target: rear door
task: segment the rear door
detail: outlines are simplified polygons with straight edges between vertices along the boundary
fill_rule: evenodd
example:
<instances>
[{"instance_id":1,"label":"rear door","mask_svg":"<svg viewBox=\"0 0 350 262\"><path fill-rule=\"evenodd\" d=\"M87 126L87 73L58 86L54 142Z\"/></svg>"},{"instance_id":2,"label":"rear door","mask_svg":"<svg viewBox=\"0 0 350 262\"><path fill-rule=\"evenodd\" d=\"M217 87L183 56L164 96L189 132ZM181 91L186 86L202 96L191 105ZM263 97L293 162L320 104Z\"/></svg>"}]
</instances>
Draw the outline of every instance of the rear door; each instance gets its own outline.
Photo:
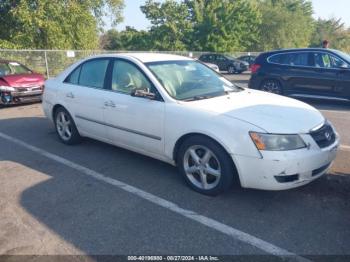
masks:
<instances>
[{"instance_id":1,"label":"rear door","mask_svg":"<svg viewBox=\"0 0 350 262\"><path fill-rule=\"evenodd\" d=\"M103 124L104 120L103 110L104 112L104 103L107 99L109 93L106 89L106 75L110 60L109 58L99 58L86 61L72 72L63 83L62 95L68 110L74 119L79 131L84 135L99 139L106 140L106 128Z\"/></svg>"},{"instance_id":2,"label":"rear door","mask_svg":"<svg viewBox=\"0 0 350 262\"><path fill-rule=\"evenodd\" d=\"M293 52L280 54L275 57L275 59L279 59L279 62L284 65L284 76L287 81L287 85L285 88L287 92L292 93L297 93L304 94L310 92L310 89L312 89L313 81L313 70L311 66L312 64L310 54L311 53L303 51L304 52Z\"/></svg>"}]
</instances>

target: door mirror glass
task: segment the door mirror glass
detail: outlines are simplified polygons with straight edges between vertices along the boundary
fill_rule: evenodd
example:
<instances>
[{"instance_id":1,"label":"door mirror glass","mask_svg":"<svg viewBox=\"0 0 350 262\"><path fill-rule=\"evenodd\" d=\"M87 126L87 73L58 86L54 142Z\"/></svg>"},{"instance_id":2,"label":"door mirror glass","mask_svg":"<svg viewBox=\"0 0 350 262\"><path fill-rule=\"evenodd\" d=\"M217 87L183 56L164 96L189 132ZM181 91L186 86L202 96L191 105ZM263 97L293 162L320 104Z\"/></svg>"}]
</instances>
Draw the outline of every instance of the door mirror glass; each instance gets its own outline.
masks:
<instances>
[{"instance_id":1,"label":"door mirror glass","mask_svg":"<svg viewBox=\"0 0 350 262\"><path fill-rule=\"evenodd\" d=\"M147 98L152 100L156 98L156 94L149 91L149 89L136 89L131 92L131 96L138 97Z\"/></svg>"},{"instance_id":2,"label":"door mirror glass","mask_svg":"<svg viewBox=\"0 0 350 262\"><path fill-rule=\"evenodd\" d=\"M343 69L349 69L350 68L349 65L344 62L338 66L338 68Z\"/></svg>"}]
</instances>

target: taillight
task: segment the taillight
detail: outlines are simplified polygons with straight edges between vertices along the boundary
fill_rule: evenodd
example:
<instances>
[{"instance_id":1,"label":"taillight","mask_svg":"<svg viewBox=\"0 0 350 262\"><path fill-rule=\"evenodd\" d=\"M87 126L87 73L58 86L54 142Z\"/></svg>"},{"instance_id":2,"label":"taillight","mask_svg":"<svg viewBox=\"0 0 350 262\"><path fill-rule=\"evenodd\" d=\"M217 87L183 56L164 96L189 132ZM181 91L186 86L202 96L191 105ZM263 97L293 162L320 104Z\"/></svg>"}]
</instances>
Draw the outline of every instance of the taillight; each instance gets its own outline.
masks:
<instances>
[{"instance_id":1,"label":"taillight","mask_svg":"<svg viewBox=\"0 0 350 262\"><path fill-rule=\"evenodd\" d=\"M251 67L251 73L253 74L257 72L261 67L261 65L257 64L252 64Z\"/></svg>"}]
</instances>

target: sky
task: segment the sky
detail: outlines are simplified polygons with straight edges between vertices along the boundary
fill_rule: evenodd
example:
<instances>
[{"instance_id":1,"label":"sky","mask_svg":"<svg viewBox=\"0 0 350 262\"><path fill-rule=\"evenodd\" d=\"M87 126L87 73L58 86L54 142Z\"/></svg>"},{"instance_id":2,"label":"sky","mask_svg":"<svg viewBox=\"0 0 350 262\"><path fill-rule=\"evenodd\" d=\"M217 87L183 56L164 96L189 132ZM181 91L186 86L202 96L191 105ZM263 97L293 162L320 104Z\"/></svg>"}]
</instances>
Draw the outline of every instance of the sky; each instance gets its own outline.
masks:
<instances>
[{"instance_id":1,"label":"sky","mask_svg":"<svg viewBox=\"0 0 350 262\"><path fill-rule=\"evenodd\" d=\"M342 18L342 20L346 25L350 27L350 0L312 0L313 5L314 9L314 18L329 18L331 17ZM143 13L141 12L140 7L146 0L125 0L124 18L124 22L118 25L117 29L121 30L125 28L125 26L131 26L137 29L137 30L146 29L150 26L150 24ZM108 22L107 20L107 28L108 26Z\"/></svg>"}]
</instances>

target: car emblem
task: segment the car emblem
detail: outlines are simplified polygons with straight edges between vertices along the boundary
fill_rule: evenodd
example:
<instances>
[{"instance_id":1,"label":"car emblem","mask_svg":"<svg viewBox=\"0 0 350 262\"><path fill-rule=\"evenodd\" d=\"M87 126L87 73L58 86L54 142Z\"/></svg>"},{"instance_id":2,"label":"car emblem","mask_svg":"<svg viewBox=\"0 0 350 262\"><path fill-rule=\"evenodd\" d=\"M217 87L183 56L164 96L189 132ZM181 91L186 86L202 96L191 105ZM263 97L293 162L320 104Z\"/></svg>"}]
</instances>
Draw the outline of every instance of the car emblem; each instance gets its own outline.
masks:
<instances>
[{"instance_id":1,"label":"car emblem","mask_svg":"<svg viewBox=\"0 0 350 262\"><path fill-rule=\"evenodd\" d=\"M325 133L325 137L329 142L331 139L331 134L328 132Z\"/></svg>"}]
</instances>

